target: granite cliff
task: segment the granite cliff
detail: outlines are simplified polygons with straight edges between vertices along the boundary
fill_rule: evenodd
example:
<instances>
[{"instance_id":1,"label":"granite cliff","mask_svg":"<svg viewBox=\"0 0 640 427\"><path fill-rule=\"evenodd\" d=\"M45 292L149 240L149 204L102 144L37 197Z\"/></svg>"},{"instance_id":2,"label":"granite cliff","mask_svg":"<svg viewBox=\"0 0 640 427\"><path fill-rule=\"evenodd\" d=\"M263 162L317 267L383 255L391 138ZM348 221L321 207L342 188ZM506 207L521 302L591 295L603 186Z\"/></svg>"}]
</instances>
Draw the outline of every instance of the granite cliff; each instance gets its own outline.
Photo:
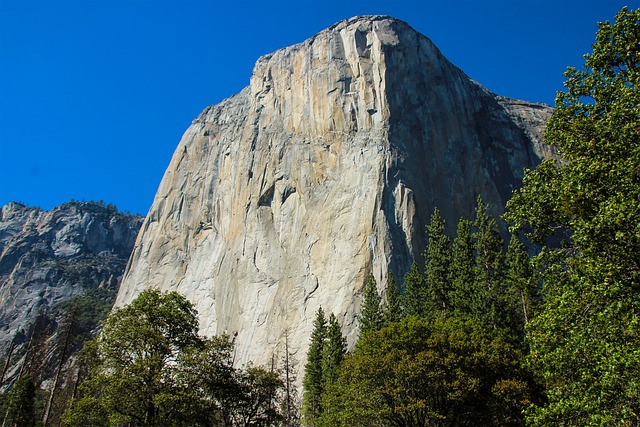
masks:
<instances>
[{"instance_id":1,"label":"granite cliff","mask_svg":"<svg viewBox=\"0 0 640 427\"><path fill-rule=\"evenodd\" d=\"M110 290L113 298L118 288L142 221L141 217L120 213L114 208L95 203L73 202L67 203L48 211L13 202L2 207L0 214L0 315L0 348L5 358L10 342L19 330L28 334L30 327L40 313L50 312L64 302L89 290L100 288Z\"/></svg>"},{"instance_id":2,"label":"granite cliff","mask_svg":"<svg viewBox=\"0 0 640 427\"><path fill-rule=\"evenodd\" d=\"M317 307L336 313L351 344L356 339L364 279L371 270L382 288L390 269L400 279L425 248L424 228L435 206L446 216L452 233L459 216L471 217L477 195L481 195L497 215L523 176L523 168L531 168L550 153L540 138L551 107L500 97L481 86L448 61L431 41L400 20L382 16L365 16L341 22L303 42L259 58L248 86L236 95L205 109L186 131L173 156L137 240L115 304L126 304L147 287L178 291L187 296L199 310L203 334L236 333L236 361L270 362L273 353L281 352L286 334L299 362L304 356Z\"/></svg>"}]
</instances>

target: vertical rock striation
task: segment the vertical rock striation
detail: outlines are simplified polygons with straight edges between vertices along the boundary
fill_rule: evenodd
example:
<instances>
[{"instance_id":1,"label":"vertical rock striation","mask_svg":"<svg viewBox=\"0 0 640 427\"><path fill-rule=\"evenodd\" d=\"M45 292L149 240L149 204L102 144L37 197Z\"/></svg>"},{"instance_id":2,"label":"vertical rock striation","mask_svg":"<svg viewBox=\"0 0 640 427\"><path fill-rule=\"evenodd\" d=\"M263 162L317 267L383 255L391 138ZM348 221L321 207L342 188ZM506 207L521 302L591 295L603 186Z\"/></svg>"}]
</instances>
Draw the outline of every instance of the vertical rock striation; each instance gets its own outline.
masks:
<instances>
[{"instance_id":1,"label":"vertical rock striation","mask_svg":"<svg viewBox=\"0 0 640 427\"><path fill-rule=\"evenodd\" d=\"M147 287L180 291L196 304L200 317L204 334L237 333L237 362L268 362L288 335L290 347L302 358L306 349L314 315L319 306L337 315L351 344L356 338L363 280L371 270L382 288L390 268L400 278L424 249L424 227L436 205L450 222L452 232L460 215L471 217L479 193L498 213L527 168L533 167L547 151L540 137L550 107L499 97L481 86L445 59L432 42L399 20L382 16L365 16L343 21L305 41L258 59L249 86L238 94L204 110L185 133L172 158L138 238L116 304L125 304Z\"/></svg>"}]
</instances>

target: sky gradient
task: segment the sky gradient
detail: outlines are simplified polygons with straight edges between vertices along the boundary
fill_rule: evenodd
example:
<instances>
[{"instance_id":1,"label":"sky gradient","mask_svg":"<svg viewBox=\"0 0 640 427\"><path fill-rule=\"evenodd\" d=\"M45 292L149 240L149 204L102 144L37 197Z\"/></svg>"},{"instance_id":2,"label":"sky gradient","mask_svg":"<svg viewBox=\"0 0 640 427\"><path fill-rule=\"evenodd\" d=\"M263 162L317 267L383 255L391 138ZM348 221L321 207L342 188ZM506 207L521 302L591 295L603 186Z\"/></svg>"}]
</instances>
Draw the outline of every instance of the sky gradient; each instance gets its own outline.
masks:
<instances>
[{"instance_id":1,"label":"sky gradient","mask_svg":"<svg viewBox=\"0 0 640 427\"><path fill-rule=\"evenodd\" d=\"M562 89L563 73L568 66L582 67L584 54L590 51L599 21L612 20L620 7L640 8L640 0L456 1L349 0L335 1L215 1L94 0L58 1L0 0L0 207L12 200L48 209L70 200L101 200L133 213L146 214L178 141L193 119L206 107L236 93L248 85L254 63L261 56L288 45L301 42L338 21L362 14L387 14L403 20L435 43L447 58L472 78L499 95L553 105L556 92Z\"/></svg>"}]
</instances>

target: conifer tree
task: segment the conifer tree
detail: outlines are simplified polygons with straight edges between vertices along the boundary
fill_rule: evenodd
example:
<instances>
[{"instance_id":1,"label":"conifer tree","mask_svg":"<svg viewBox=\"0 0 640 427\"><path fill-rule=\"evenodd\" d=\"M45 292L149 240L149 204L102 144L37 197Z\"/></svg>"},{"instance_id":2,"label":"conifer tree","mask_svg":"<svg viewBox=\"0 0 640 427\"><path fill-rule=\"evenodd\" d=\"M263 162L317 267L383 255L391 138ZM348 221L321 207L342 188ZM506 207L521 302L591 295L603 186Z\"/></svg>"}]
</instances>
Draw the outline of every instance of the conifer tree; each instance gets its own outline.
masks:
<instances>
[{"instance_id":1,"label":"conifer tree","mask_svg":"<svg viewBox=\"0 0 640 427\"><path fill-rule=\"evenodd\" d=\"M504 290L502 284L503 260L503 254L502 250L504 242L499 233L497 224L494 218L490 217L487 211L488 205L478 196L474 225L475 231L472 235L474 242L475 257L473 302L472 307L472 313L474 317L495 329L501 328L504 324Z\"/></svg>"},{"instance_id":2,"label":"conifer tree","mask_svg":"<svg viewBox=\"0 0 640 427\"><path fill-rule=\"evenodd\" d=\"M337 377L340 366L346 353L346 339L342 336L341 327L335 315L331 312L329 319L326 334L326 338L323 349L322 360L322 376L325 390L330 386Z\"/></svg>"},{"instance_id":3,"label":"conifer tree","mask_svg":"<svg viewBox=\"0 0 640 427\"><path fill-rule=\"evenodd\" d=\"M441 216L439 210L435 208L431 217L430 223L427 227L428 245L425 251L425 276L427 296L430 316L437 312L449 310L449 293L450 289L449 274L449 268L451 261L451 256L450 239L445 233L445 221Z\"/></svg>"},{"instance_id":4,"label":"conifer tree","mask_svg":"<svg viewBox=\"0 0 640 427\"><path fill-rule=\"evenodd\" d=\"M36 425L35 407L36 389L35 384L30 375L26 375L19 378L13 386L8 396L7 406L2 425L9 427L28 427Z\"/></svg>"},{"instance_id":5,"label":"conifer tree","mask_svg":"<svg viewBox=\"0 0 640 427\"><path fill-rule=\"evenodd\" d=\"M474 278L474 264L473 243L471 237L471 221L461 218L458 223L456 237L453 242L452 253L452 262L450 266L449 273L451 287L449 298L453 312L457 315L467 316L471 314L473 304L472 297Z\"/></svg>"},{"instance_id":6,"label":"conifer tree","mask_svg":"<svg viewBox=\"0 0 640 427\"><path fill-rule=\"evenodd\" d=\"M382 310L380 306L381 298L377 290L377 285L372 273L370 273L367 278L364 287L364 298L360 321L360 336L366 333L379 330L383 325L383 317Z\"/></svg>"},{"instance_id":7,"label":"conifer tree","mask_svg":"<svg viewBox=\"0 0 640 427\"><path fill-rule=\"evenodd\" d=\"M426 285L423 273L419 269L415 261L413 262L410 271L405 276L405 301L404 305L408 316L426 317L428 312L428 303Z\"/></svg>"},{"instance_id":8,"label":"conifer tree","mask_svg":"<svg viewBox=\"0 0 640 427\"><path fill-rule=\"evenodd\" d=\"M389 324L401 321L403 317L403 312L401 304L401 296L396 284L393 273L389 270L385 294L386 299L383 308L383 314L384 326L388 326Z\"/></svg>"},{"instance_id":9,"label":"conifer tree","mask_svg":"<svg viewBox=\"0 0 640 427\"><path fill-rule=\"evenodd\" d=\"M303 381L303 405L302 409L304 422L305 426L315 426L315 420L322 414L321 401L324 388L322 364L323 366L323 352L326 336L327 338L327 321L322 307L320 307L317 312L311 337L311 341L308 352Z\"/></svg>"}]
</instances>

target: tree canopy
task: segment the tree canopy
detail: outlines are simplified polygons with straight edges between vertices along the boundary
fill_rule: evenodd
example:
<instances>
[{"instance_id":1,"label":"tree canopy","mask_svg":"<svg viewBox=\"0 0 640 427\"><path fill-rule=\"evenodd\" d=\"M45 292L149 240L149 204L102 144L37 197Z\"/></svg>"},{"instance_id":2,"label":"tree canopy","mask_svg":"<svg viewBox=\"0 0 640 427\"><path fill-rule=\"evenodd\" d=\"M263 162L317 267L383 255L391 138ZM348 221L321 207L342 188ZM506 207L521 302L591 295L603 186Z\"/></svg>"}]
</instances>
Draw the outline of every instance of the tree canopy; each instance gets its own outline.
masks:
<instances>
[{"instance_id":1,"label":"tree canopy","mask_svg":"<svg viewBox=\"0 0 640 427\"><path fill-rule=\"evenodd\" d=\"M402 321L363 336L350 356L345 359L338 379L325 395L323 402L324 411L319 426L407 426L474 425L511 425L523 423L522 410L536 399L535 387L521 366L522 353L475 322L448 318L439 318L432 321L409 316Z\"/></svg>"},{"instance_id":2,"label":"tree canopy","mask_svg":"<svg viewBox=\"0 0 640 427\"><path fill-rule=\"evenodd\" d=\"M554 113L548 124L545 139L557 149L560 159L543 161L535 170L526 172L523 188L517 191L508 205L507 219L518 229L528 230L532 241L544 246L537 259L545 300L541 314L530 322L530 362L544 379L549 403L531 410L531 423L543 425L637 425L640 415L640 245L640 94L638 87L640 76L640 11L624 8L615 16L615 22L600 22L592 52L586 55L583 69L569 68L566 72L566 91L558 94ZM559 239L564 240L561 246L551 244Z\"/></svg>"},{"instance_id":3,"label":"tree canopy","mask_svg":"<svg viewBox=\"0 0 640 427\"><path fill-rule=\"evenodd\" d=\"M280 416L276 410L276 396L283 385L278 373L251 366L244 370L233 368L233 342L225 335L205 339L199 336L197 314L191 303L176 292L162 293L155 290L146 290L127 306L115 309L107 319L100 336L85 345L84 356L89 372L88 377L80 386L80 396L64 414L64 423L70 426L90 425L95 426L129 425L140 426L229 426L258 424L263 425L275 425Z\"/></svg>"}]
</instances>

